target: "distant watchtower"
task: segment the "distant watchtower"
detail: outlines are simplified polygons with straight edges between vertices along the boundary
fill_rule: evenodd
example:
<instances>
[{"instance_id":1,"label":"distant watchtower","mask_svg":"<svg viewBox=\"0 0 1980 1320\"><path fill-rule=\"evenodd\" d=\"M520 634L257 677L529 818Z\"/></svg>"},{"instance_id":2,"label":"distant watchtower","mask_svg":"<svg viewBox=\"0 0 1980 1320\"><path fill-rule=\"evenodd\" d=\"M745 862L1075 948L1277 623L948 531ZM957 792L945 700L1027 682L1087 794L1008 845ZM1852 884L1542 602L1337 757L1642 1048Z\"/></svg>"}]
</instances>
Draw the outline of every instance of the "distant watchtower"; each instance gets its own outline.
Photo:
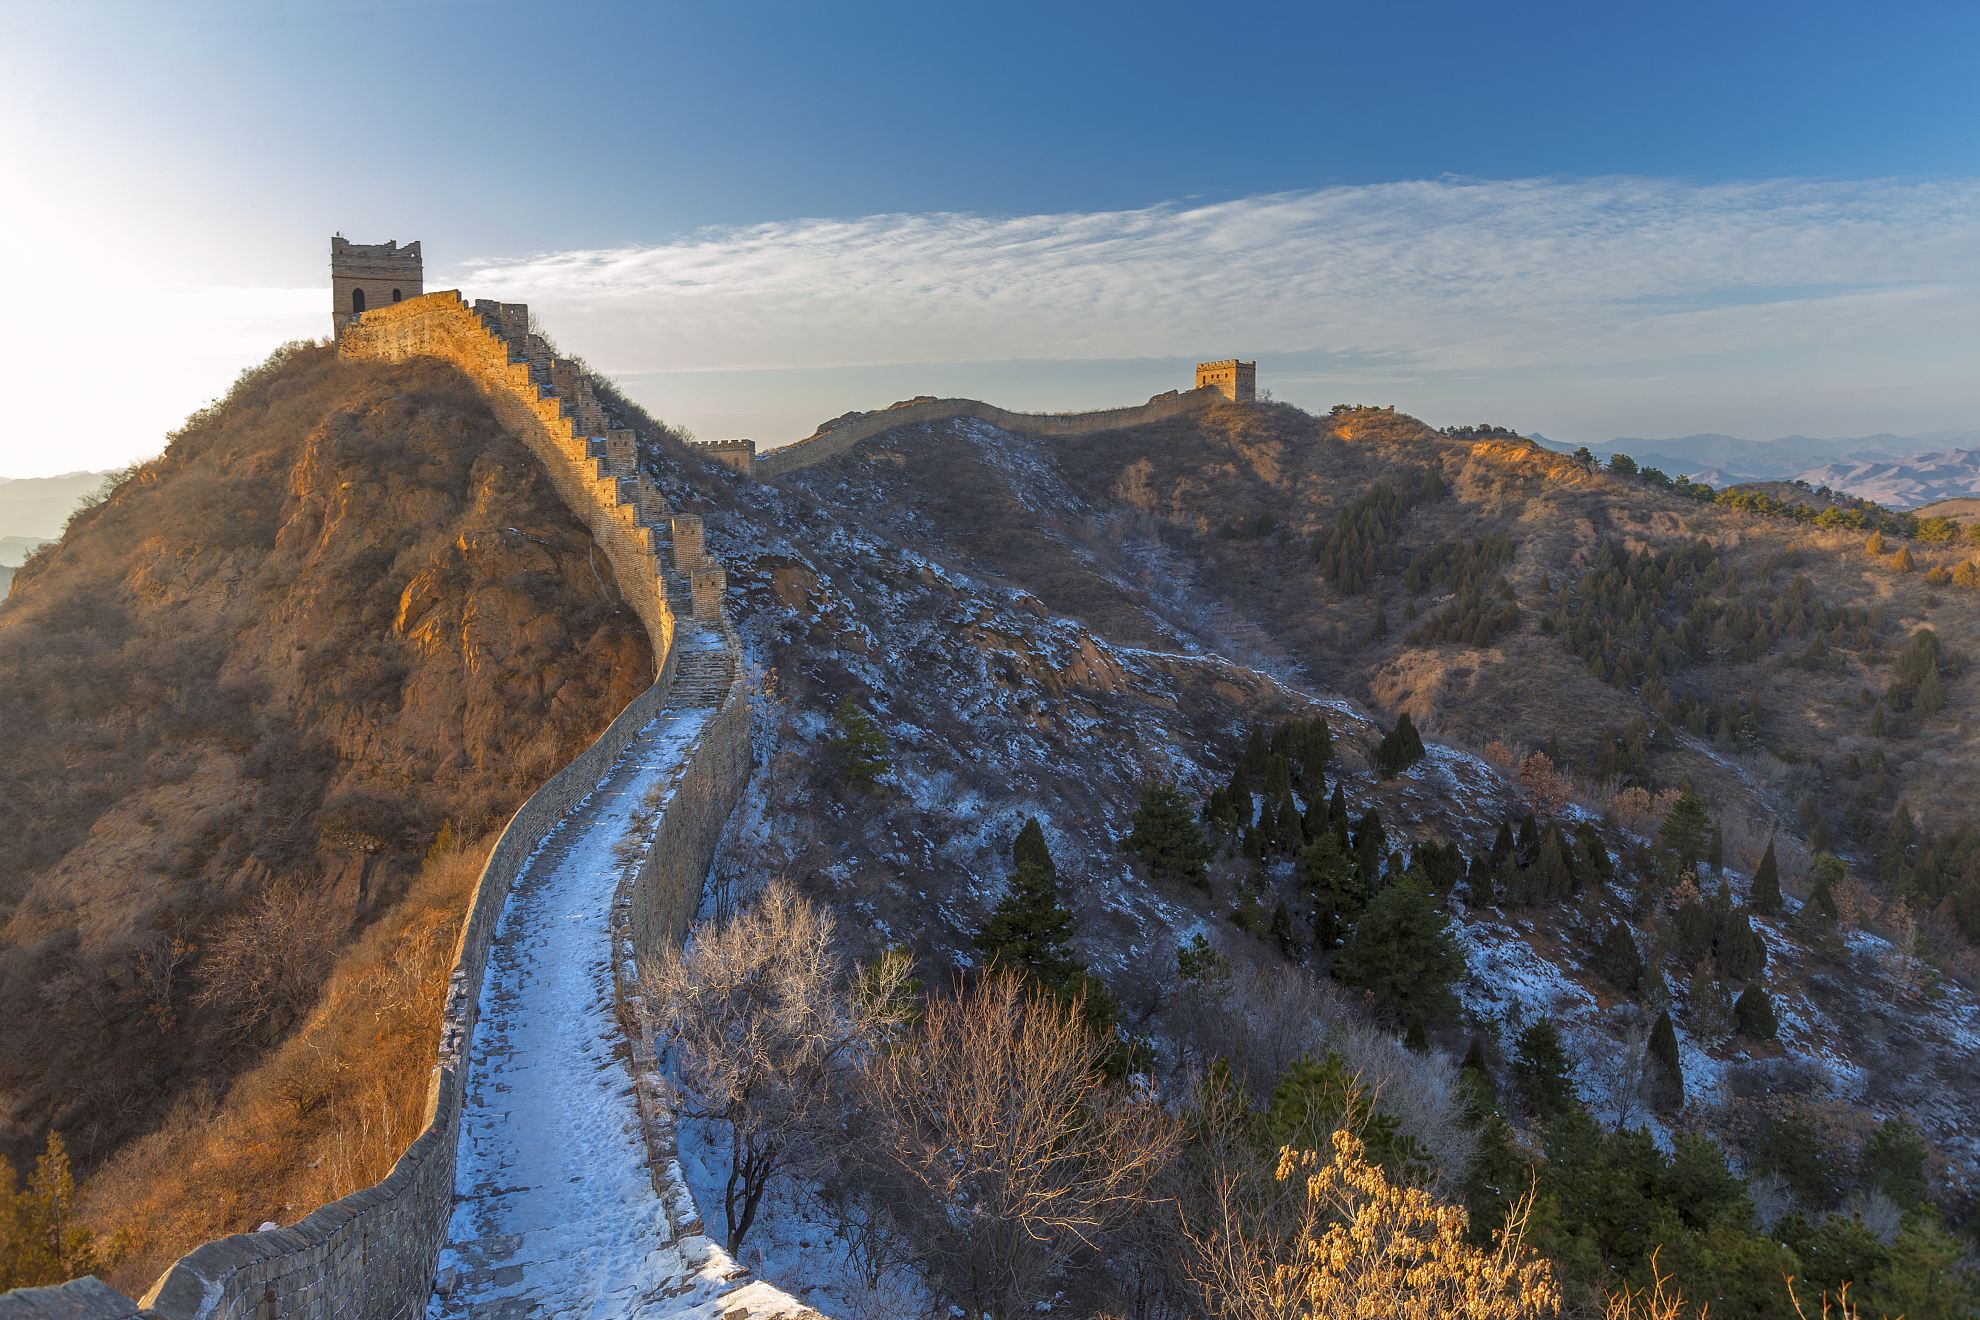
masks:
<instances>
[{"instance_id":1,"label":"distant watchtower","mask_svg":"<svg viewBox=\"0 0 1980 1320\"><path fill-rule=\"evenodd\" d=\"M1196 363L1196 388L1214 387L1228 399L1237 402L1253 402L1256 397L1256 361L1230 360Z\"/></svg>"},{"instance_id":2,"label":"distant watchtower","mask_svg":"<svg viewBox=\"0 0 1980 1320\"><path fill-rule=\"evenodd\" d=\"M333 332L340 336L345 326L369 308L381 307L423 294L423 261L418 240L401 247L396 241L373 245L351 243L339 234L331 239L331 267L333 306Z\"/></svg>"}]
</instances>

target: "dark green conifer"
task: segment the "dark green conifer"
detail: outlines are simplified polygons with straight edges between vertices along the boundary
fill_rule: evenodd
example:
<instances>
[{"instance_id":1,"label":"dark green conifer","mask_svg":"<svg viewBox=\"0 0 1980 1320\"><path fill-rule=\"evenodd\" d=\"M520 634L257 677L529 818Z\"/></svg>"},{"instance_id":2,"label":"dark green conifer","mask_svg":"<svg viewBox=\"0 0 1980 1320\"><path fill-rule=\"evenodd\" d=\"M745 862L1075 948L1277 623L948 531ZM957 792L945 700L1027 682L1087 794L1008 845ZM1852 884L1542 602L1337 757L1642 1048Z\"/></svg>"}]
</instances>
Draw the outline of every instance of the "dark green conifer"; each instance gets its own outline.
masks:
<instances>
[{"instance_id":1,"label":"dark green conifer","mask_svg":"<svg viewBox=\"0 0 1980 1320\"><path fill-rule=\"evenodd\" d=\"M1558 1029L1552 1021L1542 1017L1526 1027L1516 1040L1512 1068L1532 1113L1544 1119L1553 1117L1571 1106L1576 1098L1571 1065L1563 1048Z\"/></svg>"},{"instance_id":2,"label":"dark green conifer","mask_svg":"<svg viewBox=\"0 0 1980 1320\"><path fill-rule=\"evenodd\" d=\"M1612 921L1595 953L1594 962L1595 970L1625 995L1635 995L1641 988L1644 969L1640 952L1628 927L1620 921Z\"/></svg>"},{"instance_id":3,"label":"dark green conifer","mask_svg":"<svg viewBox=\"0 0 1980 1320\"><path fill-rule=\"evenodd\" d=\"M1772 915L1779 912L1782 906L1775 843L1771 837L1760 863L1754 874L1749 893L1749 904L1755 912Z\"/></svg>"},{"instance_id":4,"label":"dark green conifer","mask_svg":"<svg viewBox=\"0 0 1980 1320\"><path fill-rule=\"evenodd\" d=\"M829 749L839 756L849 779L861 788L872 788L889 769L885 737L870 716L847 694L841 698L834 710L834 721L839 733L828 742Z\"/></svg>"},{"instance_id":5,"label":"dark green conifer","mask_svg":"<svg viewBox=\"0 0 1980 1320\"><path fill-rule=\"evenodd\" d=\"M1464 960L1445 913L1420 875L1413 871L1396 878L1373 897L1335 961L1333 971L1338 980L1370 990L1378 1008L1393 1021L1405 1022L1413 1015L1435 1022L1456 1006L1451 984L1463 973Z\"/></svg>"},{"instance_id":6,"label":"dark green conifer","mask_svg":"<svg viewBox=\"0 0 1980 1320\"><path fill-rule=\"evenodd\" d=\"M1298 859L1299 878L1314 906L1314 933L1317 946L1322 949L1334 949L1345 939L1365 903L1365 887L1359 876L1354 857L1340 846L1337 837L1328 830L1303 850Z\"/></svg>"},{"instance_id":7,"label":"dark green conifer","mask_svg":"<svg viewBox=\"0 0 1980 1320\"><path fill-rule=\"evenodd\" d=\"M1683 1105L1684 1089L1679 1048L1674 1025L1666 1009L1661 1012L1653 1025L1647 1042L1646 1083L1651 1103L1662 1112L1674 1112Z\"/></svg>"},{"instance_id":8,"label":"dark green conifer","mask_svg":"<svg viewBox=\"0 0 1980 1320\"><path fill-rule=\"evenodd\" d=\"M1207 864L1212 853L1186 798L1175 785L1161 780L1144 784L1127 843L1158 879L1177 881L1208 890Z\"/></svg>"},{"instance_id":9,"label":"dark green conifer","mask_svg":"<svg viewBox=\"0 0 1980 1320\"><path fill-rule=\"evenodd\" d=\"M1337 781L1329 805L1329 825L1345 851L1350 846L1349 825L1349 817L1342 786Z\"/></svg>"},{"instance_id":10,"label":"dark green conifer","mask_svg":"<svg viewBox=\"0 0 1980 1320\"><path fill-rule=\"evenodd\" d=\"M1050 988L1064 989L1080 969L1069 948L1074 916L1060 901L1055 866L1035 818L1028 818L1011 849L1014 869L1007 882L1006 892L973 942L987 958L1010 969L1031 975Z\"/></svg>"},{"instance_id":11,"label":"dark green conifer","mask_svg":"<svg viewBox=\"0 0 1980 1320\"><path fill-rule=\"evenodd\" d=\"M1697 868L1708 852L1711 823L1701 800L1687 788L1674 804L1658 831L1653 844L1658 863L1660 877L1665 883L1674 884L1687 877L1695 877Z\"/></svg>"},{"instance_id":12,"label":"dark green conifer","mask_svg":"<svg viewBox=\"0 0 1980 1320\"><path fill-rule=\"evenodd\" d=\"M1778 1029L1776 1015L1770 995L1758 984L1746 986L1735 1001L1733 1007L1733 1028L1742 1036L1758 1040L1770 1040L1775 1038Z\"/></svg>"},{"instance_id":13,"label":"dark green conifer","mask_svg":"<svg viewBox=\"0 0 1980 1320\"><path fill-rule=\"evenodd\" d=\"M1383 739L1378 746L1375 761L1378 772L1385 776L1395 775L1410 767L1425 755L1425 747L1406 710L1399 715L1397 724Z\"/></svg>"},{"instance_id":14,"label":"dark green conifer","mask_svg":"<svg viewBox=\"0 0 1980 1320\"><path fill-rule=\"evenodd\" d=\"M1357 824L1352 836L1353 853L1364 885L1371 894L1379 884L1384 872L1384 865L1389 851L1386 836L1381 823L1378 810L1371 808Z\"/></svg>"}]
</instances>

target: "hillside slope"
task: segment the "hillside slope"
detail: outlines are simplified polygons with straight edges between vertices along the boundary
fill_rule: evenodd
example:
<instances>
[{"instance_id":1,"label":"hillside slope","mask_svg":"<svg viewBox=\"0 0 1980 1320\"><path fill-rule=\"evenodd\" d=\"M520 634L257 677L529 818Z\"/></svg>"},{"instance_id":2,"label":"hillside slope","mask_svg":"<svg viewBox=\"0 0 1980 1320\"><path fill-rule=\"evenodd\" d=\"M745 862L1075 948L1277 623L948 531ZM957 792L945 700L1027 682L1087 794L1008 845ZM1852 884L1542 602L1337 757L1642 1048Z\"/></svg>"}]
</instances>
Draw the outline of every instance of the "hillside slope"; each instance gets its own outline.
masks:
<instances>
[{"instance_id":1,"label":"hillside slope","mask_svg":"<svg viewBox=\"0 0 1980 1320\"><path fill-rule=\"evenodd\" d=\"M1920 988L1914 943L1874 914L1896 892L1878 874L1885 822L1902 795L1932 831L1960 825L1977 768L1966 736L1975 690L1955 655L1974 653L1971 589L1928 582L1924 571L1959 551L1913 543L1913 572L1866 554L1861 534L1693 502L1518 443L1440 436L1405 416L1364 410L1324 419L1260 405L1067 441L1026 436L974 419L907 426L766 484L672 451L648 456L689 509L708 514L757 672L760 768L716 869L715 911L769 875L784 874L838 909L859 954L908 944L933 983L982 960L974 941L1002 893L1010 840L1028 815L1041 820L1077 921L1077 946L1136 1030L1152 1032L1169 1083L1193 1030L1178 998L1176 949L1201 934L1240 967L1328 966L1291 862L1220 857L1208 893L1152 879L1123 849L1141 782L1173 778L1200 801L1241 759L1247 723L1324 712L1351 816L1377 809L1395 848L1451 839L1475 859L1534 806L1511 763L1546 747L1571 776L1562 821L1601 824L1618 877L1564 906L1493 901L1461 886L1449 897L1466 954L1461 1017L1432 1031L1452 1059L1476 1030L1501 1069L1523 1022L1558 1022L1585 1101L1604 1122L1651 1122L1617 1072L1660 1007L1675 1018L1687 1084L1685 1120L1750 1162L1780 1107L1813 1106L1858 1136L1881 1119L1910 1116L1948 1161L1954 1202L1980 1160L1980 1110L1964 1081L1980 1036L1980 1003L1955 980ZM1673 932L1681 904L1647 881L1647 841L1671 792L1690 782L1718 820L1734 904L1776 829L1788 912L1754 919L1782 1017L1778 1043L1743 1041L1724 1027ZM1850 870L1846 938L1817 948L1796 913L1817 844L1840 849ZM1970 966L1970 890L1928 898L1913 881L1903 919L1930 927L1939 976ZM837 709L848 698L882 730L891 768L874 791L847 781ZM1899 709L1889 692L1921 626L1943 637L1942 707ZM1657 971L1652 989L1624 996L1599 972L1598 944L1614 922L1630 929ZM1403 709L1427 730L1430 757L1393 778L1375 773L1374 746ZM1276 898L1292 906L1291 951L1262 925ZM1669 556L1657 575L1614 569L1617 551ZM1599 619L1574 613L1600 595Z\"/></svg>"},{"instance_id":2,"label":"hillside slope","mask_svg":"<svg viewBox=\"0 0 1980 1320\"><path fill-rule=\"evenodd\" d=\"M417 978L445 965L461 884L476 864L461 846L498 826L531 789L581 749L651 677L646 643L600 560L523 445L504 433L473 386L438 363L389 367L340 361L325 347L280 353L175 436L170 447L23 569L0 615L0 718L10 745L0 768L0 827L13 842L0 863L0 1015L24 1026L0 1053L0 1148L22 1163L52 1126L91 1169L172 1114L178 1148L157 1150L140 1185L167 1202L174 1180L197 1185L188 1138L245 1068L293 1031L340 968L368 976L345 1001L378 1014L367 1032L346 1033L336 1075L360 1080L397 1025L386 1012L404 997L412 1033L431 1032L438 1001ZM142 1250L154 1265L214 1231L235 1231L324 1186L241 1185L243 1170ZM374 1129L422 1087L427 1058L383 1059L364 1100ZM279 1167L284 1137L235 1116L226 1149L261 1149ZM345 1082L287 1096L295 1115L317 1122L347 1096ZM342 1169L359 1186L381 1170ZM419 934L417 959L399 943L408 931Z\"/></svg>"}]
</instances>

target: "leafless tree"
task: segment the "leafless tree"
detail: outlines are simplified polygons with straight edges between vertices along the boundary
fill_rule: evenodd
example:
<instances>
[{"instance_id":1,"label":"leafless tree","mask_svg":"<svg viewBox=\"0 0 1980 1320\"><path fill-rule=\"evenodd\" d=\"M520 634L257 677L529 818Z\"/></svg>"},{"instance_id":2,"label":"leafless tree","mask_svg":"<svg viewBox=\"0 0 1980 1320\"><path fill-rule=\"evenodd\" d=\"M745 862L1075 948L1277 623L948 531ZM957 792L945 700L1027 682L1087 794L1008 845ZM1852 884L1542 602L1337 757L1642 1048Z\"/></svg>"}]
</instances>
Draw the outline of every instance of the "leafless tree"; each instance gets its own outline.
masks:
<instances>
[{"instance_id":1,"label":"leafless tree","mask_svg":"<svg viewBox=\"0 0 1980 1320\"><path fill-rule=\"evenodd\" d=\"M246 1036L271 1018L281 1023L299 1018L315 1001L327 976L342 924L324 895L311 892L296 882L280 882L265 889L218 926L197 969L199 1003L220 1007L233 1031Z\"/></svg>"},{"instance_id":2,"label":"leafless tree","mask_svg":"<svg viewBox=\"0 0 1980 1320\"><path fill-rule=\"evenodd\" d=\"M656 1037L676 1061L686 1116L728 1125L732 1153L723 1197L729 1248L735 1252L749 1231L770 1181L819 1153L838 1118L837 1096L862 1043L879 1036L902 998L882 982L906 979L905 959L884 959L862 979L863 994L849 988L846 964L834 938L834 919L780 880L767 887L755 904L724 924L698 930L686 950L664 957L643 975L642 984Z\"/></svg>"},{"instance_id":3,"label":"leafless tree","mask_svg":"<svg viewBox=\"0 0 1980 1320\"><path fill-rule=\"evenodd\" d=\"M995 972L929 1003L918 1026L897 1044L875 1055L865 1071L867 1101L878 1144L911 1195L906 1199L932 1266L951 1280L975 1313L1006 1317L1022 1314L1050 1295L1052 1275L1081 1249L1093 1249L1108 1231L1149 1202L1151 1184L1179 1147L1177 1125L1154 1100L1130 1095L1103 1076L1104 1043L1085 1031L1078 1007L1028 991L1016 977Z\"/></svg>"}]
</instances>

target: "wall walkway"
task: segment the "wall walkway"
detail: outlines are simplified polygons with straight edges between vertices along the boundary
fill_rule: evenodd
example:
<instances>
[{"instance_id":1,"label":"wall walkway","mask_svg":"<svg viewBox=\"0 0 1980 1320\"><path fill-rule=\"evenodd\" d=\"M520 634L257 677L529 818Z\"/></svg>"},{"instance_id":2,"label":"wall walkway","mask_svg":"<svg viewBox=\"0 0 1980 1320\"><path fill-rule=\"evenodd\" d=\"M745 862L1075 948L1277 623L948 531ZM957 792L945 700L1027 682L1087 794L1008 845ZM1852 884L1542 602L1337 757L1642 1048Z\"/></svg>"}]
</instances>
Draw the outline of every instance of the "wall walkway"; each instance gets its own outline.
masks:
<instances>
[{"instance_id":1,"label":"wall walkway","mask_svg":"<svg viewBox=\"0 0 1980 1320\"><path fill-rule=\"evenodd\" d=\"M584 751L520 806L496 842L469 903L449 984L424 1128L383 1181L321 1208L291 1227L221 1238L181 1258L136 1305L93 1280L0 1296L0 1320L30 1320L59 1314L152 1316L176 1320L319 1320L351 1316L413 1320L434 1304L435 1268L454 1222L457 1188L473 1201L486 1144L462 1147L464 1115L478 1143L501 1130L501 1084L485 1075L471 1086L472 1061L501 1047L476 1041L486 998L492 1012L515 1011L501 995L484 996L491 956L504 968L519 942L543 937L528 896L565 869L533 870L545 841L561 837L589 850L602 831L623 839L627 818L615 809L612 784L661 776L672 786L639 866L605 892L573 892L598 910L568 914L598 931L597 963L611 972L594 995L559 998L555 981L515 980L519 995L550 994L529 1012L567 1010L570 1026L597 1028L597 1008L629 1007L638 961L679 942L694 911L720 828L741 792L749 772L748 717L739 647L721 612L726 575L704 552L701 519L672 513L659 488L637 468L634 433L611 429L579 365L551 355L520 304L466 303L447 291L368 312L339 339L344 355L394 361L417 356L444 357L481 385L498 412L541 460L561 498L590 529L612 566L619 590L648 633L655 661L654 682ZM735 1275L703 1238L673 1154L671 1124L654 1107L659 1093L649 1043L635 1029L629 1050L639 1082L622 1118L635 1143L615 1148L611 1173L623 1176L623 1158L643 1159L654 1198L669 1211L643 1227L669 1235L655 1246L701 1260L710 1272L698 1299L681 1292L683 1309L643 1309L649 1315L777 1316L803 1313L789 1297ZM510 1137L556 1144L561 1135L535 1125Z\"/></svg>"}]
</instances>

